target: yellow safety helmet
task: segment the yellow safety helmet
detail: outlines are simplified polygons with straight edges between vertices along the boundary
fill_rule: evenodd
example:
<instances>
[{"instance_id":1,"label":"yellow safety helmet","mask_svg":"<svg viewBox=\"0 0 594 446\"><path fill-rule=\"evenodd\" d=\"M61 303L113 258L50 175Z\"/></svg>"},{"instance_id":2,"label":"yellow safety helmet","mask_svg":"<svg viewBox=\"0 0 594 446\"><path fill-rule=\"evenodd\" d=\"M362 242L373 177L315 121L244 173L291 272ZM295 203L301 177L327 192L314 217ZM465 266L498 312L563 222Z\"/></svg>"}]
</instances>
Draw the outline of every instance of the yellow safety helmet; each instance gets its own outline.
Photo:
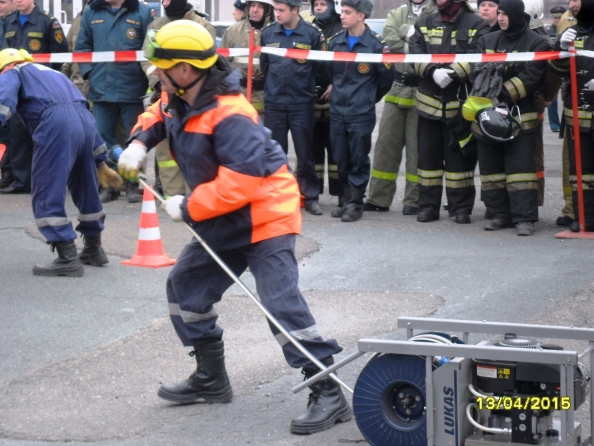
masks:
<instances>
[{"instance_id":1,"label":"yellow safety helmet","mask_svg":"<svg viewBox=\"0 0 594 446\"><path fill-rule=\"evenodd\" d=\"M10 64L17 62L24 62L26 61L33 62L33 58L25 49L21 49L8 48L0 51L0 71Z\"/></svg>"},{"instance_id":2,"label":"yellow safety helmet","mask_svg":"<svg viewBox=\"0 0 594 446\"><path fill-rule=\"evenodd\" d=\"M474 96L469 96L463 105L462 113L465 120L471 121L475 120L476 113L483 109L490 107L493 107L494 104L492 100L487 98Z\"/></svg>"},{"instance_id":3,"label":"yellow safety helmet","mask_svg":"<svg viewBox=\"0 0 594 446\"><path fill-rule=\"evenodd\" d=\"M186 62L199 69L207 69L213 66L218 58L214 41L211 35L202 25L190 20L177 20L167 24L157 31L149 30L147 34L148 42L144 52L145 56L152 64L161 69L166 70L171 68L181 62Z\"/></svg>"}]
</instances>

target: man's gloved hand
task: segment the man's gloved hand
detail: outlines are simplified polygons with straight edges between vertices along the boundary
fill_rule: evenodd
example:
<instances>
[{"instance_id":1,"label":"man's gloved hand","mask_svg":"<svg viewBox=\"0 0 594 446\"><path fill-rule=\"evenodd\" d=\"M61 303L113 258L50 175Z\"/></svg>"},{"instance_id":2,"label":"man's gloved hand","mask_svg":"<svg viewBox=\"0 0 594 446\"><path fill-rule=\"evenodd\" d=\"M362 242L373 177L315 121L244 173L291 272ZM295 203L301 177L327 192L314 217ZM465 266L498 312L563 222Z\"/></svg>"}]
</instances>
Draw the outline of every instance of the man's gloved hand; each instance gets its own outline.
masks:
<instances>
[{"instance_id":1,"label":"man's gloved hand","mask_svg":"<svg viewBox=\"0 0 594 446\"><path fill-rule=\"evenodd\" d=\"M455 71L451 69L437 68L433 73L433 78L436 84L443 89L450 85L453 80L451 76Z\"/></svg>"},{"instance_id":2,"label":"man's gloved hand","mask_svg":"<svg viewBox=\"0 0 594 446\"><path fill-rule=\"evenodd\" d=\"M575 29L569 28L562 34L559 40L561 49L566 51L569 47L570 43L574 41L577 35L577 31Z\"/></svg>"},{"instance_id":3,"label":"man's gloved hand","mask_svg":"<svg viewBox=\"0 0 594 446\"><path fill-rule=\"evenodd\" d=\"M585 83L584 87L588 89L589 90L594 90L594 79L591 79L591 80L586 83Z\"/></svg>"},{"instance_id":4,"label":"man's gloved hand","mask_svg":"<svg viewBox=\"0 0 594 446\"><path fill-rule=\"evenodd\" d=\"M178 222L183 220L182 209L181 211L181 206L185 197L182 195L176 195L169 198L163 203L161 204L160 208L164 211L170 216L173 221Z\"/></svg>"},{"instance_id":5,"label":"man's gloved hand","mask_svg":"<svg viewBox=\"0 0 594 446\"><path fill-rule=\"evenodd\" d=\"M126 179L134 183L139 172L146 170L147 154L147 149L143 145L136 143L132 143L125 149L119 158L118 163L118 172Z\"/></svg>"}]
</instances>

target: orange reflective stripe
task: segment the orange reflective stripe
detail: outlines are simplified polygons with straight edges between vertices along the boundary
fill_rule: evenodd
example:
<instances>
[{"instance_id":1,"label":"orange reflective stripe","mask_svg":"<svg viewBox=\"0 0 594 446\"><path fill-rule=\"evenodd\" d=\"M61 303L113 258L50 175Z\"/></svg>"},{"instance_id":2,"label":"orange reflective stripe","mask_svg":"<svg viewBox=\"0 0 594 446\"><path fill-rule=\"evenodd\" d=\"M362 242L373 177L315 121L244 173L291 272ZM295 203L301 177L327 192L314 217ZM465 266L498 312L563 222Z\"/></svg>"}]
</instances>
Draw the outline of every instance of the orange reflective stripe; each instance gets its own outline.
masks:
<instances>
[{"instance_id":1,"label":"orange reflective stripe","mask_svg":"<svg viewBox=\"0 0 594 446\"><path fill-rule=\"evenodd\" d=\"M189 214L194 221L203 221L229 213L239 209L251 202L264 178L252 176L236 172L223 166L219 166L218 172L216 178L212 181L197 186L189 197L187 204Z\"/></svg>"},{"instance_id":2,"label":"orange reflective stripe","mask_svg":"<svg viewBox=\"0 0 594 446\"><path fill-rule=\"evenodd\" d=\"M258 113L243 95L231 95L227 96L222 96L218 98L218 106L200 115L195 116L189 119L185 126L184 130L188 132L206 134L212 134L214 129L221 121L230 116L237 115L245 116L252 120L255 124L258 124Z\"/></svg>"}]
</instances>

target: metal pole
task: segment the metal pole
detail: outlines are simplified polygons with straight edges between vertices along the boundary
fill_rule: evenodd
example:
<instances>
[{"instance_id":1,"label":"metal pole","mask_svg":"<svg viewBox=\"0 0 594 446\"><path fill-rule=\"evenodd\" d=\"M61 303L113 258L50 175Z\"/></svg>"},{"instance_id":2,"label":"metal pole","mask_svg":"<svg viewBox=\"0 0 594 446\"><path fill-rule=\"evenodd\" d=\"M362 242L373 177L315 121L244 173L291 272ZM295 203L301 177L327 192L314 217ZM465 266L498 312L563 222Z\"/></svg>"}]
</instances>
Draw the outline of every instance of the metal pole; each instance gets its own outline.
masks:
<instances>
[{"instance_id":1,"label":"metal pole","mask_svg":"<svg viewBox=\"0 0 594 446\"><path fill-rule=\"evenodd\" d=\"M354 353L334 364L330 366L324 371L322 371L293 388L293 393L297 393L302 390L316 382L324 378L332 372L336 370L353 361L366 353L358 351ZM352 394L353 390L348 389Z\"/></svg>"},{"instance_id":2,"label":"metal pole","mask_svg":"<svg viewBox=\"0 0 594 446\"><path fill-rule=\"evenodd\" d=\"M576 175L577 179L577 191L580 232L586 232L585 227L584 204L582 176L581 146L578 103L576 64L576 51L573 42L569 48L570 59L569 57L570 66L571 90L573 116L574 150Z\"/></svg>"},{"instance_id":3,"label":"metal pole","mask_svg":"<svg viewBox=\"0 0 594 446\"><path fill-rule=\"evenodd\" d=\"M208 253L219 265L249 297L258 307L272 324L305 356L320 369L324 371L327 367L316 358L295 339L274 317L245 285L210 247L197 233L190 225L184 222L185 226ZM138 181L153 194L156 199L163 204L166 200L149 186L143 179L139 177ZM330 374L329 377L352 393L352 389L334 374Z\"/></svg>"},{"instance_id":4,"label":"metal pole","mask_svg":"<svg viewBox=\"0 0 594 446\"><path fill-rule=\"evenodd\" d=\"M252 89L253 67L254 50L255 42L255 27L250 27L249 50L248 62L247 79L247 86L246 97L249 102L251 102L252 94Z\"/></svg>"}]
</instances>

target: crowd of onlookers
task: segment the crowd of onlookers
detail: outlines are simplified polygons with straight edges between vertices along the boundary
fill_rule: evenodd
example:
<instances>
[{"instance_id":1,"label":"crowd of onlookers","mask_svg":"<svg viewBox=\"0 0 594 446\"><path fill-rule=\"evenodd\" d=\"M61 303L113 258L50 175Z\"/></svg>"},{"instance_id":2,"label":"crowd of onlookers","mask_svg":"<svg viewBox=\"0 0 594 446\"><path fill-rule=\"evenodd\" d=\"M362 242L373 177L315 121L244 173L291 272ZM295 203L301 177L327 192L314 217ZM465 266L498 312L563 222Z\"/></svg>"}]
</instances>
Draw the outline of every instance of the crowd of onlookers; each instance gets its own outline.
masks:
<instances>
[{"instance_id":1,"label":"crowd of onlookers","mask_svg":"<svg viewBox=\"0 0 594 446\"><path fill-rule=\"evenodd\" d=\"M557 96L566 67L561 63L518 63L496 68L493 64L388 64L346 63L350 68L312 60L283 59L263 53L255 56L252 78L248 80L248 56L229 59L240 72L244 89L251 83L251 103L286 153L290 131L298 162L295 171L306 210L314 215L322 215L317 196L324 191L326 169L330 194L339 197L339 207L331 215L347 222L358 221L365 211L387 212L393 203L401 160L406 157L406 179L402 212L426 223L440 218L442 192L445 184L448 214L459 224L470 223L475 194L474 173L478 162L481 175L481 198L487 207L485 229L495 230L516 226L520 235L532 235L544 199L543 114L547 106L551 131L564 134L564 196L566 205L556 223L575 230L575 162L571 124L573 117L566 100L564 117L559 119ZM310 10L303 10L301 0L237 0L234 4L235 23L227 29L219 45L224 48L249 47L249 31L255 28L256 44L271 47L361 52L426 54L437 53L536 51L560 48L575 34L558 39L568 26L592 21L587 1L569 0L569 11L558 5L551 10L553 25L543 28L543 0L478 0L476 12L467 3L450 0L411 0L390 12L381 37L364 25L373 8L372 0L342 0L340 9L331 0L312 0ZM0 0L0 48L21 48L33 53L141 50L146 44L147 31L177 20L192 20L204 26L216 42L215 28L186 0L163 0L164 15L160 18L141 0L87 0L66 37L59 22L29 0ZM52 64L69 78L90 101L97 129L110 151L113 166L139 116L147 105L159 98L159 82L150 63L119 63ZM17 116L0 132L0 142L8 147L1 163L0 194L30 192L33 141ZM482 96L507 109L519 126L511 137L492 134L490 124L478 118L472 124L461 117L468 96ZM168 196L190 192L165 140L154 149L157 186ZM100 196L103 203L117 198L123 190L131 203L142 200L137 183L126 182L121 188L103 187ZM385 99L372 166L369 157L372 145L371 134L376 122L375 102ZM474 81L488 75L494 81L499 75L499 91L486 93ZM585 156L586 205L590 210L590 158ZM522 34L531 42L516 48L505 39ZM592 118L586 102L582 108L580 122ZM435 16L443 26L431 29Z\"/></svg>"}]
</instances>

